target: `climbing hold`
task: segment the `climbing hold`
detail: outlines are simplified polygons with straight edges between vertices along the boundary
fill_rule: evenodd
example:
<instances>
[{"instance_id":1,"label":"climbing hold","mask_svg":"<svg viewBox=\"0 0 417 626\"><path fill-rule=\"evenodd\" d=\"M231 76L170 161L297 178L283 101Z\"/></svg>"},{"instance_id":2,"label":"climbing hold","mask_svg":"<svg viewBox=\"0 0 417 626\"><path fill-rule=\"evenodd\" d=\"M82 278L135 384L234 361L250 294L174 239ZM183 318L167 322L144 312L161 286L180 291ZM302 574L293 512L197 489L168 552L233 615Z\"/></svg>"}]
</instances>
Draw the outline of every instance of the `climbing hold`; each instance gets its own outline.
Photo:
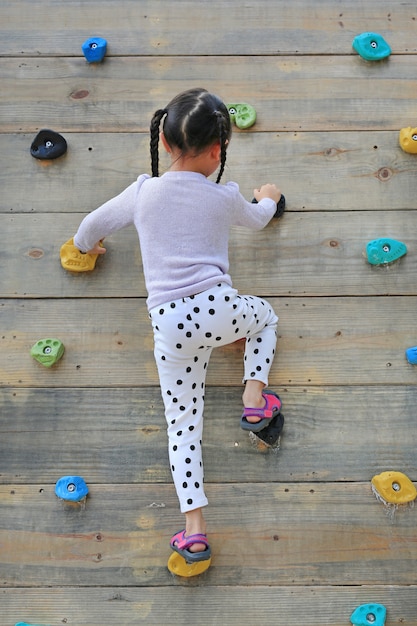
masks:
<instances>
[{"instance_id":1,"label":"climbing hold","mask_svg":"<svg viewBox=\"0 0 417 626\"><path fill-rule=\"evenodd\" d=\"M377 498L385 504L392 504L394 505L407 504L414 501L417 496L417 491L414 485L406 475L397 471L387 471L373 477L371 481L372 490Z\"/></svg>"},{"instance_id":2,"label":"climbing hold","mask_svg":"<svg viewBox=\"0 0 417 626\"><path fill-rule=\"evenodd\" d=\"M42 625L31 624L24 622L20 622L14 625L17 626L40 626Z\"/></svg>"},{"instance_id":3,"label":"climbing hold","mask_svg":"<svg viewBox=\"0 0 417 626\"><path fill-rule=\"evenodd\" d=\"M387 57L391 54L391 49L389 45L380 34L370 32L366 32L356 36L353 40L352 46L357 53L367 61L377 61Z\"/></svg>"},{"instance_id":4,"label":"climbing hold","mask_svg":"<svg viewBox=\"0 0 417 626\"><path fill-rule=\"evenodd\" d=\"M88 488L83 478L78 476L64 476L57 481L55 488L55 492L58 498L70 502L80 502L85 499L88 493Z\"/></svg>"},{"instance_id":5,"label":"climbing hold","mask_svg":"<svg viewBox=\"0 0 417 626\"><path fill-rule=\"evenodd\" d=\"M352 614L350 620L353 626L384 626L386 615L386 608L380 604L364 604L359 606L358 606Z\"/></svg>"},{"instance_id":6,"label":"climbing hold","mask_svg":"<svg viewBox=\"0 0 417 626\"><path fill-rule=\"evenodd\" d=\"M64 345L59 339L46 338L38 341L33 345L30 351L31 356L45 367L50 367L60 360L64 353Z\"/></svg>"},{"instance_id":7,"label":"climbing hold","mask_svg":"<svg viewBox=\"0 0 417 626\"><path fill-rule=\"evenodd\" d=\"M93 37L86 40L82 45L82 50L85 57L88 63L96 63L102 61L106 53L107 47L107 42L105 39L98 37Z\"/></svg>"},{"instance_id":8,"label":"climbing hold","mask_svg":"<svg viewBox=\"0 0 417 626\"><path fill-rule=\"evenodd\" d=\"M389 238L381 238L369 242L367 245L366 250L368 262L373 265L381 265L391 263L399 259L407 253L407 248L405 244L399 241Z\"/></svg>"},{"instance_id":9,"label":"climbing hold","mask_svg":"<svg viewBox=\"0 0 417 626\"><path fill-rule=\"evenodd\" d=\"M402 149L405 153L417 154L417 127L407 127L400 130L399 138L399 142Z\"/></svg>"},{"instance_id":10,"label":"climbing hold","mask_svg":"<svg viewBox=\"0 0 417 626\"><path fill-rule=\"evenodd\" d=\"M406 351L406 357L409 363L413 365L417 365L417 346L409 348Z\"/></svg>"},{"instance_id":11,"label":"climbing hold","mask_svg":"<svg viewBox=\"0 0 417 626\"><path fill-rule=\"evenodd\" d=\"M40 626L42 625L31 624L24 622L20 622L14 625L17 626Z\"/></svg>"},{"instance_id":12,"label":"climbing hold","mask_svg":"<svg viewBox=\"0 0 417 626\"><path fill-rule=\"evenodd\" d=\"M238 103L236 104L228 104L227 107L229 112L230 118L236 125L240 129L247 129L255 124L257 115L255 109L251 105L244 103Z\"/></svg>"},{"instance_id":13,"label":"climbing hold","mask_svg":"<svg viewBox=\"0 0 417 626\"><path fill-rule=\"evenodd\" d=\"M281 193L281 198L277 204L277 208L275 213L272 218L280 218L283 214L285 210L286 204L285 196ZM257 205L257 201L254 197L251 202Z\"/></svg>"},{"instance_id":14,"label":"climbing hold","mask_svg":"<svg viewBox=\"0 0 417 626\"><path fill-rule=\"evenodd\" d=\"M98 254L82 253L74 244L73 237L61 246L60 253L61 264L64 269L73 272L84 272L94 270Z\"/></svg>"},{"instance_id":15,"label":"climbing hold","mask_svg":"<svg viewBox=\"0 0 417 626\"><path fill-rule=\"evenodd\" d=\"M50 160L58 158L67 152L67 143L64 137L55 131L48 129L41 129L34 139L31 145L30 152L33 157L42 160Z\"/></svg>"},{"instance_id":16,"label":"climbing hold","mask_svg":"<svg viewBox=\"0 0 417 626\"><path fill-rule=\"evenodd\" d=\"M187 578L199 575L204 572L210 567L211 563L211 558L206 560L190 564L178 553L174 552L169 557L167 566L170 572L178 576Z\"/></svg>"}]
</instances>

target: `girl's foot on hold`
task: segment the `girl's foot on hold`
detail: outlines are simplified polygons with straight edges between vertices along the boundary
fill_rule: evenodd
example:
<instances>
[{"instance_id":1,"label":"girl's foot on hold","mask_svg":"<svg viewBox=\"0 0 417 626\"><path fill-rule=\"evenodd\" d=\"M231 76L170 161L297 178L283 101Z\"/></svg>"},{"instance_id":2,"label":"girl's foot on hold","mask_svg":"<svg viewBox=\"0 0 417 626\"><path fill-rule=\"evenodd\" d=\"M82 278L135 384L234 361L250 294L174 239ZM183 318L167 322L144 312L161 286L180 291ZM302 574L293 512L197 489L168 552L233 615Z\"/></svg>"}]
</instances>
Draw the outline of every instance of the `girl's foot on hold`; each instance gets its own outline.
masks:
<instances>
[{"instance_id":1,"label":"girl's foot on hold","mask_svg":"<svg viewBox=\"0 0 417 626\"><path fill-rule=\"evenodd\" d=\"M208 560L211 558L211 550L206 535L200 533L186 536L186 530L181 530L171 538L170 545L172 549L185 559L186 563L195 563ZM201 545L203 549L196 549L201 548Z\"/></svg>"},{"instance_id":2,"label":"girl's foot on hold","mask_svg":"<svg viewBox=\"0 0 417 626\"><path fill-rule=\"evenodd\" d=\"M241 418L241 428L252 432L256 433L267 427L271 422L272 419L280 413L282 405L281 401L278 395L270 391L266 391L261 393L262 401L261 407L259 405L261 401L257 402L258 406L245 406Z\"/></svg>"}]
</instances>

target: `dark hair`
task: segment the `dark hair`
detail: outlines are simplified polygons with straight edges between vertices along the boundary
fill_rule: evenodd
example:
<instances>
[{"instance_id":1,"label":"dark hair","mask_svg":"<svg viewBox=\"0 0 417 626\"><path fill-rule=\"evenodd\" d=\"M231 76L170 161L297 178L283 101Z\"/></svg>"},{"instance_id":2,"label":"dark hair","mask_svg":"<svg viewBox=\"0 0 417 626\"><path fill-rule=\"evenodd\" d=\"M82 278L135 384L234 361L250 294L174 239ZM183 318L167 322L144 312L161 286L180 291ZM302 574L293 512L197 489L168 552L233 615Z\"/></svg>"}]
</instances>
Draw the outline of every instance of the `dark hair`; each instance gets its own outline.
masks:
<instances>
[{"instance_id":1,"label":"dark hair","mask_svg":"<svg viewBox=\"0 0 417 626\"><path fill-rule=\"evenodd\" d=\"M194 88L178 94L165 108L157 110L152 119L150 127L150 143L152 176L159 177L159 138L161 121L165 117L163 124L163 132L169 146L178 148L182 153L193 152L197 155L218 140L221 148L220 169L216 180L218 184L224 171L226 159L226 148L231 135L231 125L229 113L225 104L216 96L201 88Z\"/></svg>"}]
</instances>

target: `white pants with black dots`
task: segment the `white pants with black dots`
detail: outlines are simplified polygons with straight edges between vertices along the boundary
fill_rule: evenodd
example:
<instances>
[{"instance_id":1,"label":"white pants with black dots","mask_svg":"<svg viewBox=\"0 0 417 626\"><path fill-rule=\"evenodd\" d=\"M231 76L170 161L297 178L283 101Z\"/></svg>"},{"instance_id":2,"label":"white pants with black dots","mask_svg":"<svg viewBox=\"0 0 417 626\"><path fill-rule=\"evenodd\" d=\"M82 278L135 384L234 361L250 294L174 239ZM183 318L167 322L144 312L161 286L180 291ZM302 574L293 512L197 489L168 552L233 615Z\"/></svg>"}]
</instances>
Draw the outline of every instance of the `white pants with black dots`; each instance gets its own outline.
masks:
<instances>
[{"instance_id":1,"label":"white pants with black dots","mask_svg":"<svg viewBox=\"0 0 417 626\"><path fill-rule=\"evenodd\" d=\"M214 287L196 295L168 302L150 310L155 342L154 352L159 375L168 428L169 454L172 474L182 513L208 505L203 483L202 438L205 382L208 363L213 348L245 338L244 381L252 379L261 381L267 386L269 373L275 353L278 318L269 303L261 298L238 294L236 290L223 282Z\"/></svg>"}]
</instances>

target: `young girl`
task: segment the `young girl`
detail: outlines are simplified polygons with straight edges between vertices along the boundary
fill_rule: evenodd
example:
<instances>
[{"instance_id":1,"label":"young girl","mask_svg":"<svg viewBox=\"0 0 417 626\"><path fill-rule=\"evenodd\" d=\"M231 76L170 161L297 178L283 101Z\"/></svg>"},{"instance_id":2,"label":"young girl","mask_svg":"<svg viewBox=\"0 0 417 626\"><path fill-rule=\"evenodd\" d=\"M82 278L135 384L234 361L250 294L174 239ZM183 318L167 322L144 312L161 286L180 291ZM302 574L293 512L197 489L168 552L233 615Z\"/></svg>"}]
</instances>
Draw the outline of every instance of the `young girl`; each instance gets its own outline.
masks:
<instances>
[{"instance_id":1,"label":"young girl","mask_svg":"<svg viewBox=\"0 0 417 626\"><path fill-rule=\"evenodd\" d=\"M258 433L280 412L281 402L273 392L264 392L275 351L277 317L269 304L260 298L238 294L228 273L228 251L229 229L234 225L260 230L271 220L281 195L274 184L266 184L253 191L257 204L245 201L236 183L219 184L226 163L226 153L231 135L231 123L227 107L219 98L203 89L191 89L178 95L163 109L156 111L150 124L152 176L143 174L123 192L87 216L82 222L73 242L82 253L103 254L106 250L99 244L105 237L130 224L135 224L139 237L144 273L148 295L147 304L154 334L154 349L167 421L171 470L181 509L185 516L185 529L172 537L170 546L190 563L207 560L211 557L202 510L208 503L203 486L202 440L205 377L212 349L245 338L243 409L241 427ZM170 169L160 177L158 170L160 140L171 159ZM219 168L216 184L207 178Z\"/></svg>"}]
</instances>

